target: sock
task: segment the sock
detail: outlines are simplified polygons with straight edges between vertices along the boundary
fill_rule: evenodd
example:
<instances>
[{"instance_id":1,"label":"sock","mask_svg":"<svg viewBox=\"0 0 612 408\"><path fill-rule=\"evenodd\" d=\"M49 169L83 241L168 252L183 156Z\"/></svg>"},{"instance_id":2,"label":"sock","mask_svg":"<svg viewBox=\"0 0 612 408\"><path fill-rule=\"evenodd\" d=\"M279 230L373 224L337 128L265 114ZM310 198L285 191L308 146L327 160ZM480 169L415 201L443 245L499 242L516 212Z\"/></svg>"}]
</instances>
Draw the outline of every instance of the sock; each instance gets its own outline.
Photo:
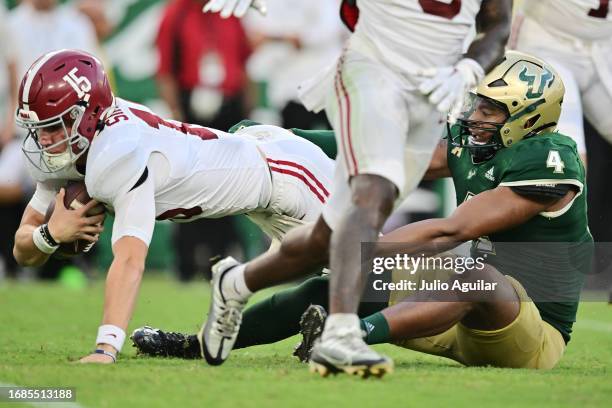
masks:
<instances>
[{"instance_id":1,"label":"sock","mask_svg":"<svg viewBox=\"0 0 612 408\"><path fill-rule=\"evenodd\" d=\"M365 339L366 343L371 345L374 344L386 343L390 341L390 332L388 322L382 313L378 312L360 320L361 329L366 333Z\"/></svg>"},{"instance_id":2,"label":"sock","mask_svg":"<svg viewBox=\"0 0 612 408\"><path fill-rule=\"evenodd\" d=\"M226 273L223 279L222 286L224 295L233 298L244 300L248 299L253 294L246 285L244 273L246 264L241 264L232 268L230 271Z\"/></svg>"},{"instance_id":3,"label":"sock","mask_svg":"<svg viewBox=\"0 0 612 408\"><path fill-rule=\"evenodd\" d=\"M328 296L328 279L324 277L313 277L296 287L280 291L246 309L244 313L241 327L234 348L242 348L255 345L272 343L293 336L299 332L299 323L302 313L312 304L317 304L327 308Z\"/></svg>"},{"instance_id":4,"label":"sock","mask_svg":"<svg viewBox=\"0 0 612 408\"><path fill-rule=\"evenodd\" d=\"M360 322L357 314L349 313L335 313L329 315L325 323L325 326L322 337L323 340L332 336L342 335L348 333L355 333L360 336Z\"/></svg>"}]
</instances>

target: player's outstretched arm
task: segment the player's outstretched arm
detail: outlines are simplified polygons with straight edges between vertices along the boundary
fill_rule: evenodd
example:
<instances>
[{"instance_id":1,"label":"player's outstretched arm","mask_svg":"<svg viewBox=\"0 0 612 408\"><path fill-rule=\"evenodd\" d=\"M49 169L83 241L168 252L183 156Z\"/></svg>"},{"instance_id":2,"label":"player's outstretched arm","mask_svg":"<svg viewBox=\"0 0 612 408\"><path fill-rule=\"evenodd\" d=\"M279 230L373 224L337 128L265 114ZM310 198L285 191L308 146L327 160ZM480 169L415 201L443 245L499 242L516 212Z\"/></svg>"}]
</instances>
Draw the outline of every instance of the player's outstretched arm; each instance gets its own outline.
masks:
<instances>
[{"instance_id":1,"label":"player's outstretched arm","mask_svg":"<svg viewBox=\"0 0 612 408\"><path fill-rule=\"evenodd\" d=\"M108 168L108 162L101 161L92 163L89 184L92 197L110 204L115 212L111 239L114 258L107 275L103 319L97 335L95 352L79 360L84 363L112 363L116 361L117 355L121 350L126 336L125 332L133 312L145 266L145 262L155 223L154 173L153 169L136 169L129 167L137 163L138 156L128 156L127 160L122 160L119 165ZM139 179L135 182L126 182L126 180ZM133 185L128 189L124 186Z\"/></svg>"},{"instance_id":2,"label":"player's outstretched arm","mask_svg":"<svg viewBox=\"0 0 612 408\"><path fill-rule=\"evenodd\" d=\"M427 220L407 225L391 232L381 237L377 255L384 256L400 253L432 255L451 249L464 242L471 240L520 225L542 212L554 210L570 202L575 193L571 191L567 193L565 197L558 199L532 199L514 192L510 187L499 187L483 192L462 203L448 218Z\"/></svg>"},{"instance_id":3,"label":"player's outstretched arm","mask_svg":"<svg viewBox=\"0 0 612 408\"><path fill-rule=\"evenodd\" d=\"M103 228L100 224L104 220L104 215L90 216L86 215L89 210L99 203L92 199L88 204L77 210L68 210L63 205L65 190L61 189L55 199L55 207L48 224L44 224L45 216L28 204L25 210L19 227L15 235L15 241L13 253L17 263L23 266L39 266L45 263L60 243L69 242L81 239L96 243Z\"/></svg>"},{"instance_id":4,"label":"player's outstretched arm","mask_svg":"<svg viewBox=\"0 0 612 408\"><path fill-rule=\"evenodd\" d=\"M125 332L132 316L145 266L145 261L148 249L146 244L138 238L126 236L119 239L113 246L114 259L109 269L106 281L104 309L102 324L98 331L96 350L101 350L107 353L97 351L81 359L80 362L87 363L113 363L116 359L116 355L120 350L125 339Z\"/></svg>"}]
</instances>

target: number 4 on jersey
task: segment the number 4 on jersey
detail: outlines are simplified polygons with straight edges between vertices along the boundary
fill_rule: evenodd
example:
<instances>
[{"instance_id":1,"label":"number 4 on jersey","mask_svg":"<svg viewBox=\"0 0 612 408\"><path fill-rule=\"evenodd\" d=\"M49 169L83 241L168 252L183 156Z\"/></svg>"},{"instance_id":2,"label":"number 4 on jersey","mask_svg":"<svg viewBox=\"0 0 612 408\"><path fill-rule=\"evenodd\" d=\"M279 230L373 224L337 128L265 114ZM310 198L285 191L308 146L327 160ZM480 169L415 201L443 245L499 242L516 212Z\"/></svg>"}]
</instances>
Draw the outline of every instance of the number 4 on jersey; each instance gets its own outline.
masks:
<instances>
[{"instance_id":1,"label":"number 4 on jersey","mask_svg":"<svg viewBox=\"0 0 612 408\"><path fill-rule=\"evenodd\" d=\"M563 174L565 165L560 156L559 152L556 150L551 150L549 152L546 164L547 164L547 168L554 168L553 172L559 174Z\"/></svg>"}]
</instances>

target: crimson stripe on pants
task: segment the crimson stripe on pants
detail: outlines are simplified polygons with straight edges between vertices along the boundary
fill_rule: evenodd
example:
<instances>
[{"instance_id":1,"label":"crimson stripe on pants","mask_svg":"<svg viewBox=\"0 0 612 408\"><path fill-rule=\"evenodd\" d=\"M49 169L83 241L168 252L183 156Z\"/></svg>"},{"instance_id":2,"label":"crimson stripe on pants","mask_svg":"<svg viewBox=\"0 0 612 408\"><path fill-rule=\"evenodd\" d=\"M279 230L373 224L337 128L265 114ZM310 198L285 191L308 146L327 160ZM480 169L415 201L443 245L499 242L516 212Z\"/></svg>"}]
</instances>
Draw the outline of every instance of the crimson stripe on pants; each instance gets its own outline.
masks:
<instances>
[{"instance_id":1,"label":"crimson stripe on pants","mask_svg":"<svg viewBox=\"0 0 612 408\"><path fill-rule=\"evenodd\" d=\"M268 159L266 160L270 163L289 166L297 168L301 170L322 190L323 194L327 197L329 196L329 192L322 183L318 180L316 176L305 167L297 163L284 160Z\"/></svg>"},{"instance_id":2,"label":"crimson stripe on pants","mask_svg":"<svg viewBox=\"0 0 612 408\"><path fill-rule=\"evenodd\" d=\"M341 67L338 72L338 77L340 86L346 105L347 109L346 116L346 124L345 128L346 132L342 135L348 140L348 150L350 154L350 158L352 162L354 169L354 174L358 174L359 172L352 144L351 127L351 107L350 100L343 80L342 71ZM342 66L344 63L343 58L341 62Z\"/></svg>"},{"instance_id":3,"label":"crimson stripe on pants","mask_svg":"<svg viewBox=\"0 0 612 408\"><path fill-rule=\"evenodd\" d=\"M321 203L325 203L325 198L308 180L303 174L297 172L292 170L275 167L271 165L269 167L271 171L279 172L280 173L290 175L299 179L305 183L309 188L317 197Z\"/></svg>"}]
</instances>

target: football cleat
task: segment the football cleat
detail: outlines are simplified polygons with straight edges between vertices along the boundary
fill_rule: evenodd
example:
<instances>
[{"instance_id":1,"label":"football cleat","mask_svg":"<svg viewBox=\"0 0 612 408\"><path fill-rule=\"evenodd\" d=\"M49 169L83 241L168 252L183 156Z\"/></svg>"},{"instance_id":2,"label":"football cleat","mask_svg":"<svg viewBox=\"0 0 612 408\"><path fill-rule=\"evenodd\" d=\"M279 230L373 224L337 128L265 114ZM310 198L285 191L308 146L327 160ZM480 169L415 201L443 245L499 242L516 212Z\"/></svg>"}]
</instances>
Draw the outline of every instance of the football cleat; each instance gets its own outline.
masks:
<instances>
[{"instance_id":1,"label":"football cleat","mask_svg":"<svg viewBox=\"0 0 612 408\"><path fill-rule=\"evenodd\" d=\"M229 298L224 294L222 284L224 278L229 270L241 264L232 257L227 257L212 266L212 275L211 284L212 294L209 309L208 318L197 336L200 346L201 356L211 365L220 365L228 358L229 354L233 347L237 337L241 323L242 317L242 311L247 301L246 299Z\"/></svg>"},{"instance_id":2,"label":"football cleat","mask_svg":"<svg viewBox=\"0 0 612 408\"><path fill-rule=\"evenodd\" d=\"M187 335L182 333L172 332L165 332L160 329L144 326L133 331L130 337L133 343L133 347L137 349L138 354L148 355L154 357L162 356L165 357L175 357L185 359L193 359L200 358L200 347L196 335Z\"/></svg>"},{"instance_id":3,"label":"football cleat","mask_svg":"<svg viewBox=\"0 0 612 408\"><path fill-rule=\"evenodd\" d=\"M388 357L380 354L370 348L364 341L361 335L361 330L339 331L333 333L316 342L312 350L310 358L310 372L317 373L324 377L333 374L344 372L348 374L355 375L365 378L371 376L382 377L384 374L393 372L393 361Z\"/></svg>"},{"instance_id":4,"label":"football cleat","mask_svg":"<svg viewBox=\"0 0 612 408\"><path fill-rule=\"evenodd\" d=\"M295 356L302 362L309 362L313 346L317 339L319 339L323 331L327 313L323 307L319 305L310 305L302 315L299 323L300 325L300 334L302 335L302 339L300 343L296 345L293 354Z\"/></svg>"}]
</instances>

